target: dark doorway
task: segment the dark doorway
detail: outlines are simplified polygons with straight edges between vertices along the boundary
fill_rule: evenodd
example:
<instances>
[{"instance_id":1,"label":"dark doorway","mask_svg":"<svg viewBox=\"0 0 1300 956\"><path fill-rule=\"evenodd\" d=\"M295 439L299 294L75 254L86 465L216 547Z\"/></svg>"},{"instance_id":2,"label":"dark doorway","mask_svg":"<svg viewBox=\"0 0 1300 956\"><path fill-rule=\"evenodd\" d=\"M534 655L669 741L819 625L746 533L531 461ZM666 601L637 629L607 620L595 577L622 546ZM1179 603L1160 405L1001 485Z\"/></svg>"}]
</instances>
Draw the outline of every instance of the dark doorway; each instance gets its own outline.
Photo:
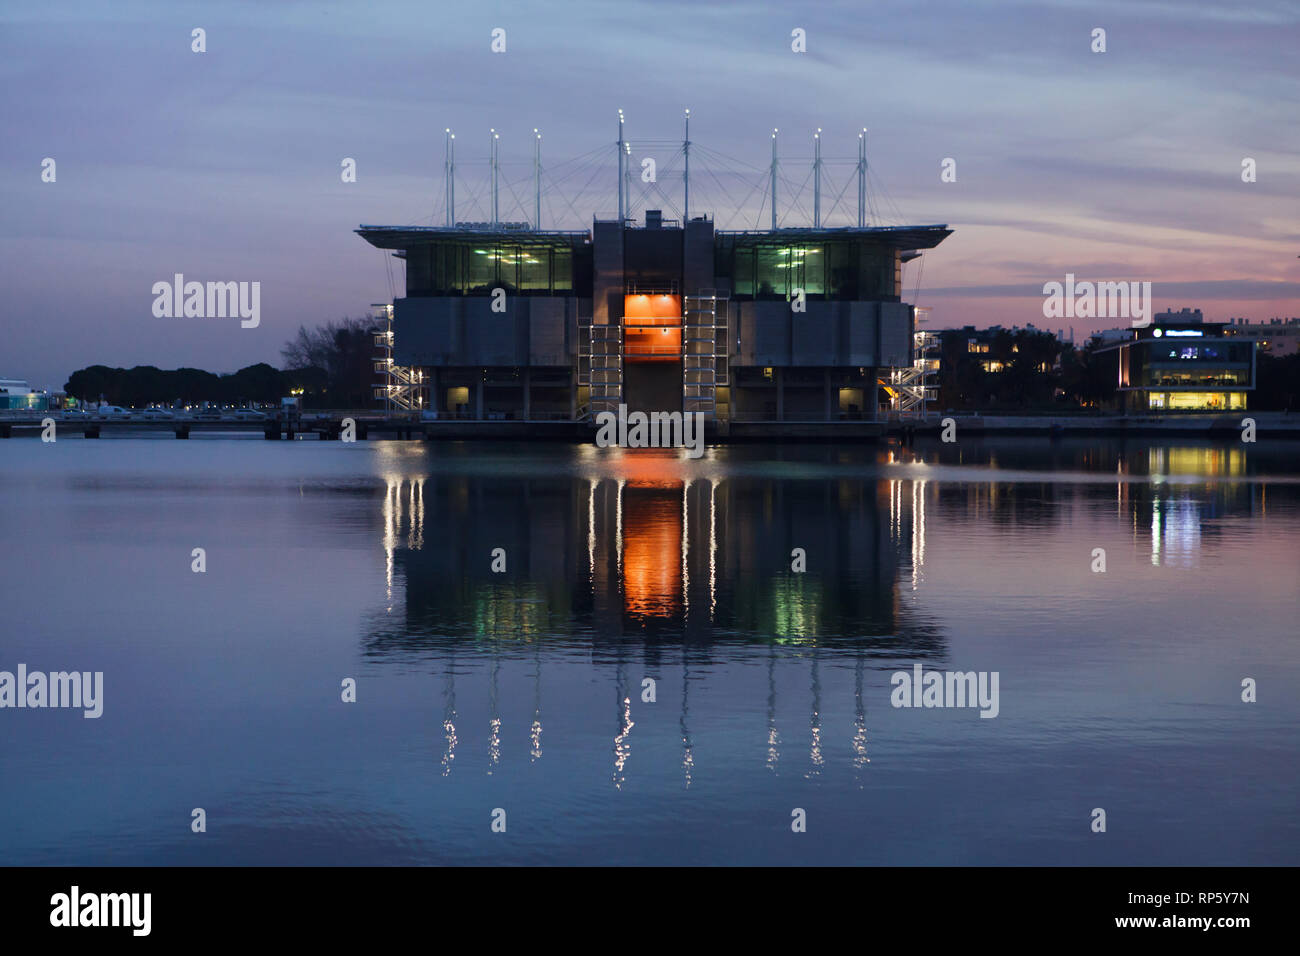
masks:
<instances>
[{"instance_id":1,"label":"dark doorway","mask_svg":"<svg viewBox=\"0 0 1300 956\"><path fill-rule=\"evenodd\" d=\"M629 411L656 412L666 412L681 411L683 403L682 366L681 361L654 361L650 362L626 362L624 369L624 396Z\"/></svg>"}]
</instances>

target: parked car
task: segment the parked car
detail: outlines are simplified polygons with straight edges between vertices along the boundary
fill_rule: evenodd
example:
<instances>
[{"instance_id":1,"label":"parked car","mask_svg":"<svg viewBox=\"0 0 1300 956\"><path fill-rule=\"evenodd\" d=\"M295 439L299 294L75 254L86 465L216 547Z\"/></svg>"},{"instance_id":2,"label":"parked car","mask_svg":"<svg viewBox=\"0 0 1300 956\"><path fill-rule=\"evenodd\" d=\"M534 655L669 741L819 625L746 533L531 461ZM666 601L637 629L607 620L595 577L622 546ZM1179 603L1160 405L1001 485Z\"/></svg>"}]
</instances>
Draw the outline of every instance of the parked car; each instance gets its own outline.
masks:
<instances>
[{"instance_id":1,"label":"parked car","mask_svg":"<svg viewBox=\"0 0 1300 956\"><path fill-rule=\"evenodd\" d=\"M98 408L93 417L102 420L113 420L124 421L130 419L131 413L126 409L120 406L110 405L103 405Z\"/></svg>"},{"instance_id":2,"label":"parked car","mask_svg":"<svg viewBox=\"0 0 1300 956\"><path fill-rule=\"evenodd\" d=\"M204 422L216 422L222 420L222 413L220 409L213 407L205 407L198 410L194 413L193 417L195 421Z\"/></svg>"},{"instance_id":3,"label":"parked car","mask_svg":"<svg viewBox=\"0 0 1300 956\"><path fill-rule=\"evenodd\" d=\"M63 420L78 421L84 421L91 419L91 414L86 410L82 408L68 408L61 411L61 417Z\"/></svg>"},{"instance_id":4,"label":"parked car","mask_svg":"<svg viewBox=\"0 0 1300 956\"><path fill-rule=\"evenodd\" d=\"M261 421L266 421L267 417L265 413L257 410L244 408L235 410L233 414L233 419L240 422Z\"/></svg>"},{"instance_id":5,"label":"parked car","mask_svg":"<svg viewBox=\"0 0 1300 956\"><path fill-rule=\"evenodd\" d=\"M146 408L136 414L141 420L148 421L167 421L174 420L175 416L171 410L160 408Z\"/></svg>"}]
</instances>

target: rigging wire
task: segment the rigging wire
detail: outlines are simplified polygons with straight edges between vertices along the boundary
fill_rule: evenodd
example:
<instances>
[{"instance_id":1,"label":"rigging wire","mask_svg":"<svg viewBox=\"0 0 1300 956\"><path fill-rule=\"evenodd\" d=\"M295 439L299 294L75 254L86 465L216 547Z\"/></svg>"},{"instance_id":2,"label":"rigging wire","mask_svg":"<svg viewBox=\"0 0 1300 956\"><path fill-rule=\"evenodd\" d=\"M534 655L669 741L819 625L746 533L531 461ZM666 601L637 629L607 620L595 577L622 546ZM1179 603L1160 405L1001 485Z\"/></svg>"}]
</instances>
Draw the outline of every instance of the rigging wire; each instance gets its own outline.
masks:
<instances>
[{"instance_id":1,"label":"rigging wire","mask_svg":"<svg viewBox=\"0 0 1300 956\"><path fill-rule=\"evenodd\" d=\"M759 167L701 143L691 141L692 158L697 160L697 176L692 179L696 210L713 204L715 221L730 226L739 218L742 229L748 222L747 209L758 196L753 228L759 230L765 214L770 215L771 168ZM607 156L612 144L604 144L577 156L548 165L541 170L541 196L554 228L561 228L563 215L585 223L589 216L579 212L600 177L616 177ZM680 140L637 140L642 147L677 146L653 182L642 183L635 196L628 190L626 213L643 210L656 197L683 222L687 212L674 200L666 180L676 178L686 151ZM786 201L777 211L777 228L790 228L792 220L811 221L806 194L816 169L808 162L806 175L797 183L785 172L804 164L787 162L778 167L777 181ZM489 187L482 174L490 163L472 160L458 163L458 170L469 169L472 175L456 177L463 199L459 220L488 218ZM872 167L865 174L867 224L874 226L903 224L906 219ZM824 159L822 177L826 193L832 200L823 222L848 214L845 199L857 176L850 174L837 187L825 167L856 169L857 160ZM524 175L498 179L513 203L502 220L518 214L523 221L532 222L531 190L523 196ZM426 220L435 226L446 217L445 197L434 205ZM530 181L534 164L524 161L500 162L498 168L528 169ZM607 201L608 188L597 186L596 204Z\"/></svg>"}]
</instances>

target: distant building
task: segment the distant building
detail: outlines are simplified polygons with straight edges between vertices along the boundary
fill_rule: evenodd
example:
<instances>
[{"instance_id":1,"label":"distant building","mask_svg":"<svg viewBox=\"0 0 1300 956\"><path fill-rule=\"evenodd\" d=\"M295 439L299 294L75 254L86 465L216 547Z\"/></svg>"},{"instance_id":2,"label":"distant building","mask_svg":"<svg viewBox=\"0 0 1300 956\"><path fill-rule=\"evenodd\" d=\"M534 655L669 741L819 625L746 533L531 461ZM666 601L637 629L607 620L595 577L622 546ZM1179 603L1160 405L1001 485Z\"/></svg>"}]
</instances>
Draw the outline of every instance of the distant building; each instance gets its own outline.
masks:
<instances>
[{"instance_id":1,"label":"distant building","mask_svg":"<svg viewBox=\"0 0 1300 956\"><path fill-rule=\"evenodd\" d=\"M1252 323L1245 319L1233 318L1229 320L1229 326L1225 334L1237 338L1250 340L1257 343L1259 351L1278 357L1296 354L1300 349L1300 318L1292 317L1286 319L1274 318L1264 322Z\"/></svg>"},{"instance_id":2,"label":"distant building","mask_svg":"<svg viewBox=\"0 0 1300 956\"><path fill-rule=\"evenodd\" d=\"M1192 309L1184 307L1177 312L1171 310L1156 313L1153 317L1153 324L1186 326L1204 324L1203 312L1199 309Z\"/></svg>"},{"instance_id":3,"label":"distant building","mask_svg":"<svg viewBox=\"0 0 1300 956\"><path fill-rule=\"evenodd\" d=\"M49 393L42 390L31 389L26 381L14 379L0 379L0 410L46 410L50 407L49 402Z\"/></svg>"},{"instance_id":4,"label":"distant building","mask_svg":"<svg viewBox=\"0 0 1300 956\"><path fill-rule=\"evenodd\" d=\"M1099 352L1118 351L1118 388L1125 412L1136 413L1171 411L1217 411L1244 410L1247 406L1247 393L1255 388L1255 341L1235 339L1227 323L1205 323L1200 310L1184 309L1178 312L1157 313L1148 327L1114 330L1124 335L1119 342L1102 347Z\"/></svg>"}]
</instances>

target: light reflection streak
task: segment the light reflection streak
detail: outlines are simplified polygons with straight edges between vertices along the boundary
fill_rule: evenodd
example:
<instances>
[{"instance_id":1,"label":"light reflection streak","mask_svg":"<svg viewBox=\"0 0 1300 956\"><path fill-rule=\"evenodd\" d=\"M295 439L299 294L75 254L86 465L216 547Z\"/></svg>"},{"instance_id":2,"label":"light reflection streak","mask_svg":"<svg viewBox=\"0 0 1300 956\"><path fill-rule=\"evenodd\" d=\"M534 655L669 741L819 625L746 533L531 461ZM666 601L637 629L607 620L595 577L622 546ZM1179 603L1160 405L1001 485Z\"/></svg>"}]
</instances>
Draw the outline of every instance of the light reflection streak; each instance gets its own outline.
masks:
<instances>
[{"instance_id":1,"label":"light reflection streak","mask_svg":"<svg viewBox=\"0 0 1300 956\"><path fill-rule=\"evenodd\" d=\"M690 605L689 570L689 539L690 535L689 496L692 481L688 479L684 482L682 502L681 566L682 580L682 589L684 613L689 615Z\"/></svg>"},{"instance_id":2,"label":"light reflection streak","mask_svg":"<svg viewBox=\"0 0 1300 956\"><path fill-rule=\"evenodd\" d=\"M821 705L820 696L821 690L818 659L814 651L811 667L811 677L812 707L810 715L810 729L811 733L810 750L810 771L804 776L808 778L820 777L824 762L821 740Z\"/></svg>"},{"instance_id":3,"label":"light reflection streak","mask_svg":"<svg viewBox=\"0 0 1300 956\"><path fill-rule=\"evenodd\" d=\"M616 571L621 581L623 571L623 492L625 481L621 477L617 480L616 501Z\"/></svg>"},{"instance_id":4,"label":"light reflection streak","mask_svg":"<svg viewBox=\"0 0 1300 956\"><path fill-rule=\"evenodd\" d=\"M446 739L446 747L441 762L443 777L449 776L454 759L457 740L455 721L456 716L455 695L454 662L449 662L446 678L446 686L445 691L447 702L445 706L443 726Z\"/></svg>"},{"instance_id":5,"label":"light reflection streak","mask_svg":"<svg viewBox=\"0 0 1300 956\"><path fill-rule=\"evenodd\" d=\"M594 574L596 539L596 513L595 506L596 490L598 483L597 479L589 479L588 514L588 548L589 570L589 584L594 590Z\"/></svg>"},{"instance_id":6,"label":"light reflection streak","mask_svg":"<svg viewBox=\"0 0 1300 956\"><path fill-rule=\"evenodd\" d=\"M716 557L717 547L716 524L716 498L717 480L710 479L710 492L709 515L710 524L709 537L709 577L710 599L710 621L714 622L716 611Z\"/></svg>"},{"instance_id":7,"label":"light reflection streak","mask_svg":"<svg viewBox=\"0 0 1300 956\"><path fill-rule=\"evenodd\" d=\"M768 751L766 764L769 771L776 772L779 759L779 749L780 739L776 722L776 688L774 668L776 651L774 645L769 650L768 677L767 721L768 725Z\"/></svg>"},{"instance_id":8,"label":"light reflection streak","mask_svg":"<svg viewBox=\"0 0 1300 956\"><path fill-rule=\"evenodd\" d=\"M864 659L860 651L855 664L855 732L852 739L853 765L857 770L861 770L870 760L867 754L867 737L865 717L865 706L863 697Z\"/></svg>"},{"instance_id":9,"label":"light reflection streak","mask_svg":"<svg viewBox=\"0 0 1300 956\"><path fill-rule=\"evenodd\" d=\"M683 750L682 762L685 788L689 790L692 780L692 775L694 763L693 752L693 745L687 722L689 710L688 700L689 682L689 670L685 645L683 645L682 654L683 679L681 712L679 721Z\"/></svg>"},{"instance_id":10,"label":"light reflection streak","mask_svg":"<svg viewBox=\"0 0 1300 956\"><path fill-rule=\"evenodd\" d=\"M629 733L635 725L630 716L630 698L627 694L624 666L621 662L618 667L616 679L616 716L620 731L614 738L614 768L612 778L616 788L621 790L626 778L624 772L630 753Z\"/></svg>"},{"instance_id":11,"label":"light reflection streak","mask_svg":"<svg viewBox=\"0 0 1300 956\"><path fill-rule=\"evenodd\" d=\"M924 492L927 481L923 479L912 481L912 589L916 591L921 580L921 572L925 559L925 541L926 529L925 524L926 506Z\"/></svg>"},{"instance_id":12,"label":"light reflection streak","mask_svg":"<svg viewBox=\"0 0 1300 956\"><path fill-rule=\"evenodd\" d=\"M494 657L490 673L489 698L489 707L490 721L488 743L489 766L488 775L492 774L495 767L499 765L500 759L500 730L502 722L499 715L499 678L500 660L495 654L494 648Z\"/></svg>"},{"instance_id":13,"label":"light reflection streak","mask_svg":"<svg viewBox=\"0 0 1300 956\"><path fill-rule=\"evenodd\" d=\"M529 734L530 740L530 762L536 762L542 755L541 737L542 733L542 725L540 721L541 691L541 641L534 639L535 657L534 696L534 719L531 725Z\"/></svg>"}]
</instances>

